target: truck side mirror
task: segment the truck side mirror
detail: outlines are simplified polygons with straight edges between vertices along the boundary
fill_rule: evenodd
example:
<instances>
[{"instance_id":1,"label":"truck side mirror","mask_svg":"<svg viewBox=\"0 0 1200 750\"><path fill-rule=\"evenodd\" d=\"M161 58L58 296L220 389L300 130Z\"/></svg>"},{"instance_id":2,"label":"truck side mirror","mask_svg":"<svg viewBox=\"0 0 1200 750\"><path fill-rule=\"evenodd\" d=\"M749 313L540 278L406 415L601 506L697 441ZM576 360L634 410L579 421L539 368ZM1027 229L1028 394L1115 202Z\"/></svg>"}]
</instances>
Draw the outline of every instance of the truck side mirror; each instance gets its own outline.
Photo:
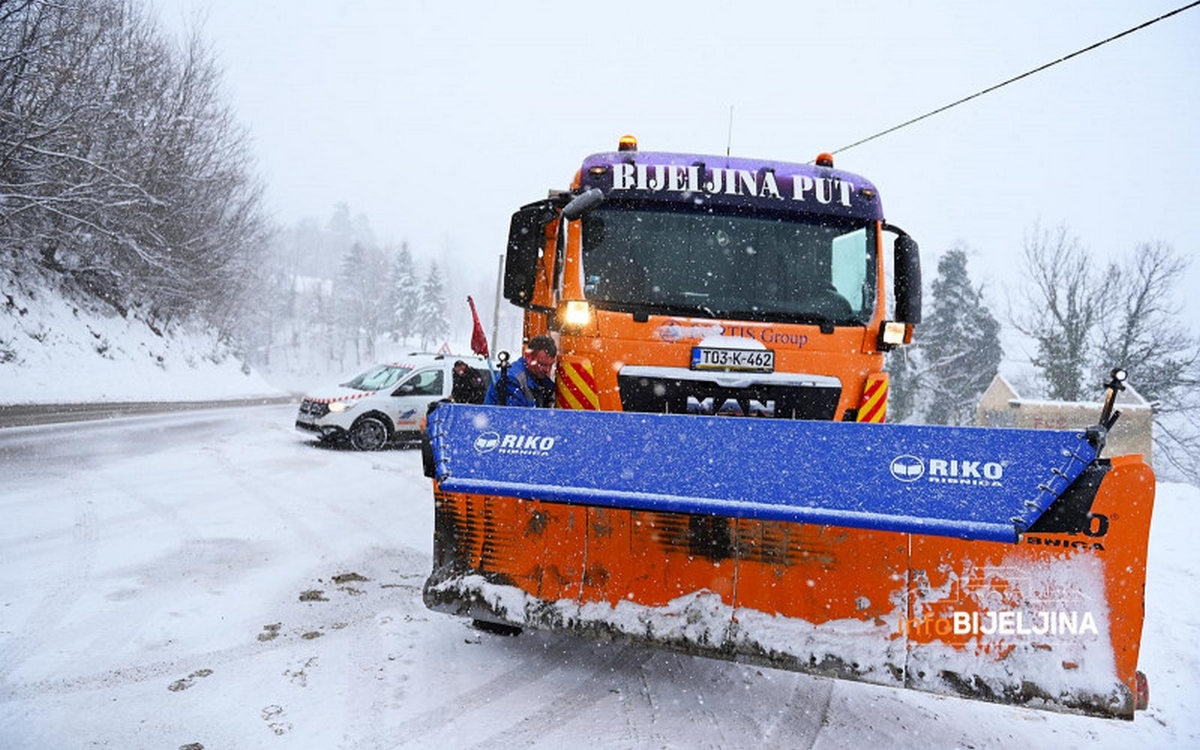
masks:
<instances>
[{"instance_id":1,"label":"truck side mirror","mask_svg":"<svg viewBox=\"0 0 1200 750\"><path fill-rule=\"evenodd\" d=\"M603 202L604 198L603 192L597 188L592 188L574 197L563 209L563 217L569 221L575 220L581 217Z\"/></svg>"},{"instance_id":2,"label":"truck side mirror","mask_svg":"<svg viewBox=\"0 0 1200 750\"><path fill-rule=\"evenodd\" d=\"M922 291L922 283L918 243L909 235L893 227L886 228L899 233L894 243L894 279L895 315L898 321L915 325L921 323Z\"/></svg>"},{"instance_id":3,"label":"truck side mirror","mask_svg":"<svg viewBox=\"0 0 1200 750\"><path fill-rule=\"evenodd\" d=\"M556 204L548 200L524 206L512 216L506 254L503 295L508 301L522 308L528 308L533 296L538 262L545 243L545 225L554 218Z\"/></svg>"}]
</instances>

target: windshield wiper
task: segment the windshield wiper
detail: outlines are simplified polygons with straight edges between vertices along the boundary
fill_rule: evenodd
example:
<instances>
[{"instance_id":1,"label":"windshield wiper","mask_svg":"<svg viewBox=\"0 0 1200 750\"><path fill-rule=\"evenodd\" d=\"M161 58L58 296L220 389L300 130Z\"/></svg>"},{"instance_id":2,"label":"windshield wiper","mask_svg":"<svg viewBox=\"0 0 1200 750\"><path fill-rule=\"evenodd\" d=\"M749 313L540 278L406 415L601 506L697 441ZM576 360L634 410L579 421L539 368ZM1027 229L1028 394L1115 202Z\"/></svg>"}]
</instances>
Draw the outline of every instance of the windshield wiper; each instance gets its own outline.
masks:
<instances>
[{"instance_id":1,"label":"windshield wiper","mask_svg":"<svg viewBox=\"0 0 1200 750\"><path fill-rule=\"evenodd\" d=\"M721 312L720 317L733 319L778 322L806 325L818 325L822 333L832 333L836 325L849 326L862 326L862 322L857 320L840 318L834 319L820 313L811 311L797 312L782 310L763 309L747 311L746 310Z\"/></svg>"},{"instance_id":2,"label":"windshield wiper","mask_svg":"<svg viewBox=\"0 0 1200 750\"><path fill-rule=\"evenodd\" d=\"M836 323L846 324L846 321L842 320L836 321L820 313L812 312L806 312L804 313L794 314L782 316L790 322L805 324L814 324L818 325L820 331L825 334L832 334Z\"/></svg>"},{"instance_id":3,"label":"windshield wiper","mask_svg":"<svg viewBox=\"0 0 1200 750\"><path fill-rule=\"evenodd\" d=\"M715 318L723 316L706 306L697 305L647 303L634 303L604 300L606 301L592 301L593 305L599 309L605 309L614 311L655 315L670 315Z\"/></svg>"}]
</instances>

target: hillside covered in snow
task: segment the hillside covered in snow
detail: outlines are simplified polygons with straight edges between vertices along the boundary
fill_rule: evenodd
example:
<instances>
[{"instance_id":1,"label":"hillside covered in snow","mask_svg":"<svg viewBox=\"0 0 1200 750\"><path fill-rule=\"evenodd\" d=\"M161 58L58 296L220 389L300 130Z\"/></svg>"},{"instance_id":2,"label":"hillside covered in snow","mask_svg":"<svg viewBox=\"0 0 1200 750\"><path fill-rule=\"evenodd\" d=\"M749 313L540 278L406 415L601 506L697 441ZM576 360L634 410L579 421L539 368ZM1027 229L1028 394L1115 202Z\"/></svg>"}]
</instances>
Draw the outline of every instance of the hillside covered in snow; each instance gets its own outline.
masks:
<instances>
[{"instance_id":1,"label":"hillside covered in snow","mask_svg":"<svg viewBox=\"0 0 1200 750\"><path fill-rule=\"evenodd\" d=\"M53 403L139 401L185 401L279 395L283 392L243 363L236 352L213 331L194 324L154 325L137 307L122 313L97 303L88 305L68 299L38 276L0 269L0 403Z\"/></svg>"}]
</instances>

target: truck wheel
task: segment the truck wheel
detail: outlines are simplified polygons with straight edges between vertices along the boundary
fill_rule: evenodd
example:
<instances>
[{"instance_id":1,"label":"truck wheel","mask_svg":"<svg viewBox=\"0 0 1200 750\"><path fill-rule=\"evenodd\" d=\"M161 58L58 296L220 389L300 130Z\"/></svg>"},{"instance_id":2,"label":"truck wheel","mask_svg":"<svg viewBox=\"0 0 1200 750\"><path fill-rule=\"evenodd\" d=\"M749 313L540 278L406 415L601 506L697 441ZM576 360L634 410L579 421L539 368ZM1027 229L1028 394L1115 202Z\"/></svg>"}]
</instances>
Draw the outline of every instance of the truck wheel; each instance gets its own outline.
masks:
<instances>
[{"instance_id":1,"label":"truck wheel","mask_svg":"<svg viewBox=\"0 0 1200 750\"><path fill-rule=\"evenodd\" d=\"M354 449L364 451L372 451L381 449L387 442L389 437L387 426L379 419L375 417L365 417L358 420L349 431L350 444Z\"/></svg>"}]
</instances>

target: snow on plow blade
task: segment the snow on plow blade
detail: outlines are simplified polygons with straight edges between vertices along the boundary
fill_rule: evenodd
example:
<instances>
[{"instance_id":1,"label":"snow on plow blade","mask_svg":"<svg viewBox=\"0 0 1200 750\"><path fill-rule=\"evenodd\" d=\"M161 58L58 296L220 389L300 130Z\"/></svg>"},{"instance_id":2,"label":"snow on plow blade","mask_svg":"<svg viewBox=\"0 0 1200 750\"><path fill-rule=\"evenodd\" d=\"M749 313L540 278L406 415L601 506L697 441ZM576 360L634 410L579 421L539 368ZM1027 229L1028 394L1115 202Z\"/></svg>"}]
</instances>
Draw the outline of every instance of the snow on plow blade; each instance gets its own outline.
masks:
<instances>
[{"instance_id":1,"label":"snow on plow blade","mask_svg":"<svg viewBox=\"0 0 1200 750\"><path fill-rule=\"evenodd\" d=\"M1138 456L1099 462L1090 443L1080 432L951 428L444 405L431 413L428 426L436 497L434 570L424 592L428 607L485 621L627 639L698 654L862 681L1059 710L1131 718L1136 701L1145 559L1154 477Z\"/></svg>"}]
</instances>

